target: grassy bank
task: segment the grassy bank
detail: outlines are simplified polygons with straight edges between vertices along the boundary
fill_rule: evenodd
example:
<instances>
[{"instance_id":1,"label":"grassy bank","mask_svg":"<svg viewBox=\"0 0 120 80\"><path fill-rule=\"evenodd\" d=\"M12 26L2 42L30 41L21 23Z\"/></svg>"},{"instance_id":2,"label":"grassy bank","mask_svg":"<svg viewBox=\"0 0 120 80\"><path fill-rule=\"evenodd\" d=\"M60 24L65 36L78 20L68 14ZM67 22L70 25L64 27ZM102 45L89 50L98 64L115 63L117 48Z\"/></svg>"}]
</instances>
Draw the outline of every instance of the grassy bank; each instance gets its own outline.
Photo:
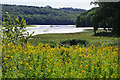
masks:
<instances>
[{"instance_id":1,"label":"grassy bank","mask_svg":"<svg viewBox=\"0 0 120 80\"><path fill-rule=\"evenodd\" d=\"M73 33L69 33L55 34L44 34L36 35L32 37L34 39L30 39L29 42L34 45L36 45L40 43L56 43L54 44L61 42L59 41L69 40L78 39L82 40L86 40L86 41L90 43L88 44L94 44L98 45L97 44L104 45L108 45L112 44L110 45L118 44L118 39L120 38L114 37L107 37L93 36L94 35L93 30L86 30L85 32Z\"/></svg>"},{"instance_id":2,"label":"grassy bank","mask_svg":"<svg viewBox=\"0 0 120 80\"><path fill-rule=\"evenodd\" d=\"M26 27L37 27L34 25L26 25Z\"/></svg>"}]
</instances>

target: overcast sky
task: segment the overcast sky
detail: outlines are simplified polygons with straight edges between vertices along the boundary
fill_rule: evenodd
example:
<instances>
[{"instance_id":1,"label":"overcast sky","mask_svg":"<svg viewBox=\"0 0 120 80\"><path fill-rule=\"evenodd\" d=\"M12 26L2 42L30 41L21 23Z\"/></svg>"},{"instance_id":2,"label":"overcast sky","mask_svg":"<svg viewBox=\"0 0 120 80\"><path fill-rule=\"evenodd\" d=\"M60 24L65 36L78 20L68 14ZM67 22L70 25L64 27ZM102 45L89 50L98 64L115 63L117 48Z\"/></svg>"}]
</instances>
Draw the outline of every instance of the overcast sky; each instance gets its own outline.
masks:
<instances>
[{"instance_id":1,"label":"overcast sky","mask_svg":"<svg viewBox=\"0 0 120 80\"><path fill-rule=\"evenodd\" d=\"M49 5L54 8L70 7L76 8L87 9L87 10L92 8L93 6L94 8L94 5L90 5L90 2L94 0L0 0L0 3L3 4L9 4L24 5L37 6L41 6L39 7L43 6L43 7L47 5Z\"/></svg>"}]
</instances>

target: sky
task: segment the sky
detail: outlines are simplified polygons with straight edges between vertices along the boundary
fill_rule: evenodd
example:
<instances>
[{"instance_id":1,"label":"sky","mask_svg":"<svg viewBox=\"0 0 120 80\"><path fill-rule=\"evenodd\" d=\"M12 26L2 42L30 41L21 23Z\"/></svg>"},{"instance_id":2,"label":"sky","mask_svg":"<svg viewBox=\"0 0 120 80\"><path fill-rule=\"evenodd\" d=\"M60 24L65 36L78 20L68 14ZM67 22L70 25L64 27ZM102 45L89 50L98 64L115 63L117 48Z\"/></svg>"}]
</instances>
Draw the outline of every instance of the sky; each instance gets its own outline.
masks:
<instances>
[{"instance_id":1,"label":"sky","mask_svg":"<svg viewBox=\"0 0 120 80\"><path fill-rule=\"evenodd\" d=\"M21 5L36 6L42 7L41 6L43 7L47 5L49 5L54 8L58 8L69 7L76 8L87 9L88 10L92 8L92 7L96 7L95 6L94 4L90 5L90 2L94 0L0 0L0 3L3 4L8 4Z\"/></svg>"}]
</instances>

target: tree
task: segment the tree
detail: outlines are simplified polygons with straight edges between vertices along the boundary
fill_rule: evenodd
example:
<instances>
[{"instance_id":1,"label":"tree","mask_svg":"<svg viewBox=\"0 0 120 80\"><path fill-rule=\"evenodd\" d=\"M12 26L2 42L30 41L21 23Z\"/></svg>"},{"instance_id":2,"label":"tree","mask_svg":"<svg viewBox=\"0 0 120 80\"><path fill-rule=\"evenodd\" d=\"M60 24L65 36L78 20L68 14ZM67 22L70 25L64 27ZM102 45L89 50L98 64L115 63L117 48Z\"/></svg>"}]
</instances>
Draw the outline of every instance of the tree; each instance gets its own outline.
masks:
<instances>
[{"instance_id":1,"label":"tree","mask_svg":"<svg viewBox=\"0 0 120 80\"><path fill-rule=\"evenodd\" d=\"M105 28L112 28L112 32L116 35L120 36L120 29L118 21L120 21L118 19L120 18L119 14L120 10L120 2L96 2L93 4L98 4L99 6L100 7L96 8L94 14L91 18L92 24L94 28L95 33L96 31L96 29L100 27Z\"/></svg>"},{"instance_id":2,"label":"tree","mask_svg":"<svg viewBox=\"0 0 120 80\"><path fill-rule=\"evenodd\" d=\"M12 19L10 15L9 16L8 12L6 12L6 16L8 17L4 18L2 23L3 25L3 30L2 28L3 34L3 42L4 44L13 43L16 45L19 44L23 44L27 43L27 40L31 37L34 32L31 34L30 35L28 31L27 34L23 33L24 32L25 32L26 25L26 21L22 18L20 22L18 16L16 19Z\"/></svg>"},{"instance_id":3,"label":"tree","mask_svg":"<svg viewBox=\"0 0 120 80\"><path fill-rule=\"evenodd\" d=\"M80 15L78 15L75 21L75 23L77 27L82 27L80 26L84 27L83 26L85 27L92 26L90 19L93 14L94 8L91 9L87 11L83 11L85 12L80 13Z\"/></svg>"}]
</instances>

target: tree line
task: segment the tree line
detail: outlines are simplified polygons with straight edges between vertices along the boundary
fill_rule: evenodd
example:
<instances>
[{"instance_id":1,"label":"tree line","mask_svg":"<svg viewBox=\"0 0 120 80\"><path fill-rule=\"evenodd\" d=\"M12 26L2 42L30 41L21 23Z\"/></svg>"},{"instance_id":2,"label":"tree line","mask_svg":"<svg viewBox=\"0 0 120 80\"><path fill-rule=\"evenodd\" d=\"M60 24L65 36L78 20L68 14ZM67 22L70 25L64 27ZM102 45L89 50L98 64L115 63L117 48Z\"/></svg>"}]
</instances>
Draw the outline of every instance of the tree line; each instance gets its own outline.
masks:
<instances>
[{"instance_id":1,"label":"tree line","mask_svg":"<svg viewBox=\"0 0 120 80\"><path fill-rule=\"evenodd\" d=\"M53 8L50 6L41 7L31 6L15 5L11 5L3 4L2 7L3 5L2 9L3 8L2 10L3 18L6 17L5 14L5 12L8 12L11 16L12 17L20 17L18 18L22 19L22 17L29 23L27 24L34 25L44 25L42 24L49 25L73 25L75 24L74 21L77 15L82 12L86 10L82 9L78 9L68 8L64 8L56 9L58 8Z\"/></svg>"}]
</instances>

